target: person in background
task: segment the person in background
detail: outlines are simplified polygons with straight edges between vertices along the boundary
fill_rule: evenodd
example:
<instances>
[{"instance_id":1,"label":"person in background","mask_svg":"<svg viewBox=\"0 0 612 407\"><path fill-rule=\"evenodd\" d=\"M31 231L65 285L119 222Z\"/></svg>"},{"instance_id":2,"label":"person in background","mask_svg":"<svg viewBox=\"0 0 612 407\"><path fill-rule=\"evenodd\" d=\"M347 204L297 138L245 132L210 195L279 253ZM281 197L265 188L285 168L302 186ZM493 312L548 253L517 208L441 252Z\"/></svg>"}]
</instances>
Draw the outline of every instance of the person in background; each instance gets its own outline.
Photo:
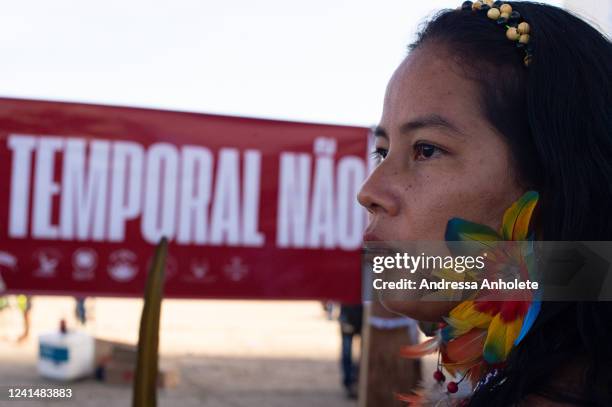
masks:
<instances>
[{"instance_id":1,"label":"person in background","mask_svg":"<svg viewBox=\"0 0 612 407\"><path fill-rule=\"evenodd\" d=\"M339 304L335 302L330 300L325 300L327 301L321 301L321 304L327 320L334 320L339 307Z\"/></svg>"},{"instance_id":2,"label":"person in background","mask_svg":"<svg viewBox=\"0 0 612 407\"><path fill-rule=\"evenodd\" d=\"M6 309L8 309L9 305L8 298L7 296L0 296L0 312Z\"/></svg>"},{"instance_id":3,"label":"person in background","mask_svg":"<svg viewBox=\"0 0 612 407\"><path fill-rule=\"evenodd\" d=\"M341 358L341 364L343 379L343 384L348 398L353 399L357 399L358 365L353 360L352 348L353 346L353 340L355 335L361 335L363 314L363 304L341 304L339 319L341 330L342 345Z\"/></svg>"},{"instance_id":4,"label":"person in background","mask_svg":"<svg viewBox=\"0 0 612 407\"><path fill-rule=\"evenodd\" d=\"M85 325L86 321L85 297L75 297L76 302L75 307L75 315L76 319L80 322L81 325Z\"/></svg>"},{"instance_id":5,"label":"person in background","mask_svg":"<svg viewBox=\"0 0 612 407\"><path fill-rule=\"evenodd\" d=\"M23 321L24 329L22 335L16 341L20 343L25 341L28 339L30 331L30 322L31 300L31 296L27 295L17 295L17 301L18 307L21 312L23 317Z\"/></svg>"}]
</instances>

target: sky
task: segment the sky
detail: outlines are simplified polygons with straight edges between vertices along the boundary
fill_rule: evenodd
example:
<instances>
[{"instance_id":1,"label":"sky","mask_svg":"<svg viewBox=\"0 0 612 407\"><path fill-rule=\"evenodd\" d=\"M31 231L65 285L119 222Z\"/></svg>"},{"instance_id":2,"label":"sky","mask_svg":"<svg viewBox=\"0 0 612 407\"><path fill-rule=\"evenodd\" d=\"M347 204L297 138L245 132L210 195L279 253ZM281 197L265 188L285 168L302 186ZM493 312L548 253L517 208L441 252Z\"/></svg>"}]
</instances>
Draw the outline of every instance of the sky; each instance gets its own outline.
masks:
<instances>
[{"instance_id":1,"label":"sky","mask_svg":"<svg viewBox=\"0 0 612 407\"><path fill-rule=\"evenodd\" d=\"M440 8L455 8L462 1L450 0L386 0L368 1L312 0L299 2L294 0L164 0L108 0L102 1L64 0L20 0L9 2L3 1L0 17L0 48L2 52L2 73L0 80L0 96L144 107L313 122L368 126L375 125L381 114L385 87L393 71L407 53L407 47L422 22Z\"/></svg>"}]
</instances>

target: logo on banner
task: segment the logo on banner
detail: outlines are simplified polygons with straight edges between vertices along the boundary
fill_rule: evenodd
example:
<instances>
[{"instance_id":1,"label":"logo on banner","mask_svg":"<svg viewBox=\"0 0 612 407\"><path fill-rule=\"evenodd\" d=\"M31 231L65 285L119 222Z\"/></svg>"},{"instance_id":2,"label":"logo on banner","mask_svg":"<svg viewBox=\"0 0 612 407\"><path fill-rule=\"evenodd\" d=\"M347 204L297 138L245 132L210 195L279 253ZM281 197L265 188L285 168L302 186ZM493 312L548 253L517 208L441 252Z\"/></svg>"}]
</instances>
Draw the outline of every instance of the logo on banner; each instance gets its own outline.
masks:
<instances>
[{"instance_id":1,"label":"logo on banner","mask_svg":"<svg viewBox=\"0 0 612 407\"><path fill-rule=\"evenodd\" d=\"M185 281L196 283L208 283L213 282L217 280L216 276L210 274L210 263L205 259L197 258L190 261L190 273L185 275L182 279Z\"/></svg>"},{"instance_id":2,"label":"logo on banner","mask_svg":"<svg viewBox=\"0 0 612 407\"><path fill-rule=\"evenodd\" d=\"M81 281L94 279L94 271L97 266L97 261L98 257L95 251L90 248L79 248L74 253L72 257L73 273L72 272L73 279Z\"/></svg>"},{"instance_id":3,"label":"logo on banner","mask_svg":"<svg viewBox=\"0 0 612 407\"><path fill-rule=\"evenodd\" d=\"M191 268L190 268L192 275L195 279L200 280L204 279L209 270L209 265L204 261L200 261L194 260L191 264Z\"/></svg>"},{"instance_id":4,"label":"logo on banner","mask_svg":"<svg viewBox=\"0 0 612 407\"><path fill-rule=\"evenodd\" d=\"M57 268L62 257L61 252L55 249L45 248L46 249L41 249L34 252L33 257L37 265L37 267L33 273L35 277L44 278L51 278L55 276L57 271Z\"/></svg>"},{"instance_id":5,"label":"logo on banner","mask_svg":"<svg viewBox=\"0 0 612 407\"><path fill-rule=\"evenodd\" d=\"M107 270L111 278L119 282L127 282L133 279L138 272L137 259L137 255L133 252L129 250L121 249L110 254L108 264Z\"/></svg>"},{"instance_id":6,"label":"logo on banner","mask_svg":"<svg viewBox=\"0 0 612 407\"><path fill-rule=\"evenodd\" d=\"M232 257L229 264L224 267L224 273L231 281L238 282L242 280L247 276L249 272L249 268L243 263L241 257Z\"/></svg>"},{"instance_id":7,"label":"logo on banner","mask_svg":"<svg viewBox=\"0 0 612 407\"><path fill-rule=\"evenodd\" d=\"M6 268L12 271L15 271L17 267L17 258L13 255L5 251L0 251L0 268Z\"/></svg>"}]
</instances>

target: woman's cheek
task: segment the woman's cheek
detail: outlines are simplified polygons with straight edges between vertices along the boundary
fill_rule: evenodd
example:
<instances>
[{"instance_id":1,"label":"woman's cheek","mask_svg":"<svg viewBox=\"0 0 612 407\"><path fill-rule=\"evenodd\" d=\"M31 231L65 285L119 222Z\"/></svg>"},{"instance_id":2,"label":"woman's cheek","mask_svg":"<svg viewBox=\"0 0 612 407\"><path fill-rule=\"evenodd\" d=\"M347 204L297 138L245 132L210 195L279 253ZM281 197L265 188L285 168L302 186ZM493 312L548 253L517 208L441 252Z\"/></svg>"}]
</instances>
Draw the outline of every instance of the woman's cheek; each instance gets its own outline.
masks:
<instances>
[{"instance_id":1,"label":"woman's cheek","mask_svg":"<svg viewBox=\"0 0 612 407\"><path fill-rule=\"evenodd\" d=\"M427 187L426 193L421 186L413 184L411 187L406 188L406 195L403 201L405 204L401 215L402 219L397 223L403 225L401 233L403 240L438 240L443 239L449 212L447 196L442 188L434 187L431 188Z\"/></svg>"}]
</instances>

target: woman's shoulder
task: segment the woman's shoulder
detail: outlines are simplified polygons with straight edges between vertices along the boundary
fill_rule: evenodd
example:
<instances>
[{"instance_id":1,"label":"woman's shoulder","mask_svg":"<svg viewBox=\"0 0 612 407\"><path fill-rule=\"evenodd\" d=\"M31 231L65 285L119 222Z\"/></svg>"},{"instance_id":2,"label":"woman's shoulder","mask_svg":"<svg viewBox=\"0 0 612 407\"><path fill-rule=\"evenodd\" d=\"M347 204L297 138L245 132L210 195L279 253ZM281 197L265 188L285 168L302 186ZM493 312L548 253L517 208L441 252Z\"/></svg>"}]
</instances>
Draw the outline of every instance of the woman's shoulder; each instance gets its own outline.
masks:
<instances>
[{"instance_id":1,"label":"woman's shoulder","mask_svg":"<svg viewBox=\"0 0 612 407\"><path fill-rule=\"evenodd\" d=\"M579 406L584 404L580 403L555 401L545 397L538 395L533 394L528 396L522 400L518 407L562 407Z\"/></svg>"},{"instance_id":2,"label":"woman's shoulder","mask_svg":"<svg viewBox=\"0 0 612 407\"><path fill-rule=\"evenodd\" d=\"M575 355L572 359L558 368L538 393L529 394L519 405L521 407L533 406L540 407L558 407L579 406L592 405L584 397L584 381L586 369L588 362L587 358L583 355Z\"/></svg>"}]
</instances>

